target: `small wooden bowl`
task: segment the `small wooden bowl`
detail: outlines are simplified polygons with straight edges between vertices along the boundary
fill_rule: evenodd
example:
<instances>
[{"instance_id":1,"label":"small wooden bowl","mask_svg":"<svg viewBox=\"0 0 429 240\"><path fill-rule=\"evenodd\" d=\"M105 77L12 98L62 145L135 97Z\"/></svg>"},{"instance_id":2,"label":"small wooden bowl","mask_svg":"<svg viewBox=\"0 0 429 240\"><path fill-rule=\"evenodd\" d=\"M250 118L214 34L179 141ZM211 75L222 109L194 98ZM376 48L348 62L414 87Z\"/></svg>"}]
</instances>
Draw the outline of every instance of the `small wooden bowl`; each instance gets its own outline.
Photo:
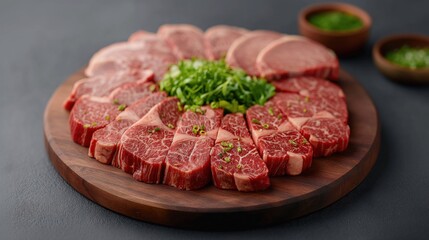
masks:
<instances>
[{"instance_id":1,"label":"small wooden bowl","mask_svg":"<svg viewBox=\"0 0 429 240\"><path fill-rule=\"evenodd\" d=\"M380 40L374 45L372 53L373 53L373 59L379 71L389 78L393 80L401 83L418 84L425 84L429 83L429 67L417 69L413 69L402 66L391 62L385 58L386 52L399 48L404 45L407 45L411 47L429 47L429 38L428 36L413 34L405 34L403 35L396 35L387 37Z\"/></svg>"},{"instance_id":2,"label":"small wooden bowl","mask_svg":"<svg viewBox=\"0 0 429 240\"><path fill-rule=\"evenodd\" d=\"M300 34L320 43L333 50L336 54L344 56L356 54L363 48L369 36L369 33L372 22L371 17L363 10L353 5L341 3L328 3L324 4L320 4L312 5L302 10L299 15L299 28ZM363 23L362 27L354 30L346 31L328 31L322 30L311 24L308 20L311 15L322 12L326 12L327 11L338 11L347 13L355 16L361 19Z\"/></svg>"}]
</instances>

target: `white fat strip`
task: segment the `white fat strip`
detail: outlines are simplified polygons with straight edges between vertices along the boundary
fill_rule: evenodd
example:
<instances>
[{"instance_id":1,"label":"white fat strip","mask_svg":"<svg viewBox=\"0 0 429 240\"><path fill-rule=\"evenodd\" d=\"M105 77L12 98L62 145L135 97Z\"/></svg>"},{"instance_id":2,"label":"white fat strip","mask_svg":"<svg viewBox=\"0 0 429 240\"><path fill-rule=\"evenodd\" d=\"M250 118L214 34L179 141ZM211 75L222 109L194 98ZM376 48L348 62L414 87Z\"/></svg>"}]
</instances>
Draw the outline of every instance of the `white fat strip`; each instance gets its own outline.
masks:
<instances>
[{"instance_id":1,"label":"white fat strip","mask_svg":"<svg viewBox=\"0 0 429 240\"><path fill-rule=\"evenodd\" d=\"M288 118L288 119L293 126L297 129L301 129L302 125L303 125L311 118L307 117L299 117L295 118Z\"/></svg>"},{"instance_id":2,"label":"white fat strip","mask_svg":"<svg viewBox=\"0 0 429 240\"><path fill-rule=\"evenodd\" d=\"M295 153L291 152L287 152L288 156L289 154L289 159L287 165L287 170L288 174L293 175L297 175L301 174L303 166L303 162L304 162L302 155L300 154Z\"/></svg>"}]
</instances>

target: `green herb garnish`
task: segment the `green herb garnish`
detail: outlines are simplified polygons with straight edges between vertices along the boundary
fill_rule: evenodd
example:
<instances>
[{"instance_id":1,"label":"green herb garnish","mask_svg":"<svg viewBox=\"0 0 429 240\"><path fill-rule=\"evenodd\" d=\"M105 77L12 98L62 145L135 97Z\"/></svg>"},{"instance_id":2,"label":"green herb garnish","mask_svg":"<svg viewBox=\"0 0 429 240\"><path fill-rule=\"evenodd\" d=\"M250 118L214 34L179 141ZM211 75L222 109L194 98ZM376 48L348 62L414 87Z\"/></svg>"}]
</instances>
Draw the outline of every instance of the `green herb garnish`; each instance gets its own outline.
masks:
<instances>
[{"instance_id":1,"label":"green herb garnish","mask_svg":"<svg viewBox=\"0 0 429 240\"><path fill-rule=\"evenodd\" d=\"M292 140L289 140L289 142L292 146L296 147L298 144L297 145L296 141Z\"/></svg>"},{"instance_id":2,"label":"green herb garnish","mask_svg":"<svg viewBox=\"0 0 429 240\"><path fill-rule=\"evenodd\" d=\"M120 111L124 111L126 107L126 105L124 104L122 104L118 106L118 110Z\"/></svg>"},{"instance_id":3,"label":"green herb garnish","mask_svg":"<svg viewBox=\"0 0 429 240\"><path fill-rule=\"evenodd\" d=\"M106 115L105 118L106 121L110 121L110 115Z\"/></svg>"},{"instance_id":4,"label":"green herb garnish","mask_svg":"<svg viewBox=\"0 0 429 240\"><path fill-rule=\"evenodd\" d=\"M251 123L260 124L260 121L257 119L253 118L251 121L253 122Z\"/></svg>"},{"instance_id":5,"label":"green herb garnish","mask_svg":"<svg viewBox=\"0 0 429 240\"><path fill-rule=\"evenodd\" d=\"M168 127L172 129L174 129L174 125L170 123L168 123L167 126Z\"/></svg>"},{"instance_id":6,"label":"green herb garnish","mask_svg":"<svg viewBox=\"0 0 429 240\"><path fill-rule=\"evenodd\" d=\"M271 107L269 107L268 112L272 117L274 115L273 108Z\"/></svg>"},{"instance_id":7,"label":"green herb garnish","mask_svg":"<svg viewBox=\"0 0 429 240\"><path fill-rule=\"evenodd\" d=\"M325 11L310 15L308 20L311 24L320 29L327 31L346 31L355 30L363 27L363 21L358 17L344 12L338 11Z\"/></svg>"},{"instance_id":8,"label":"green herb garnish","mask_svg":"<svg viewBox=\"0 0 429 240\"><path fill-rule=\"evenodd\" d=\"M242 150L241 146L239 146L238 145L237 150L238 153L242 152Z\"/></svg>"},{"instance_id":9,"label":"green herb garnish","mask_svg":"<svg viewBox=\"0 0 429 240\"><path fill-rule=\"evenodd\" d=\"M429 67L429 47L423 48L412 47L405 45L397 49L387 52L386 57L390 62L406 67L413 69Z\"/></svg>"},{"instance_id":10,"label":"green herb garnish","mask_svg":"<svg viewBox=\"0 0 429 240\"><path fill-rule=\"evenodd\" d=\"M162 129L158 127L153 128L155 129L149 130L148 131L149 133L153 133L158 132Z\"/></svg>"},{"instance_id":11,"label":"green herb garnish","mask_svg":"<svg viewBox=\"0 0 429 240\"><path fill-rule=\"evenodd\" d=\"M118 105L119 105L119 100L117 99L113 99L113 104Z\"/></svg>"},{"instance_id":12,"label":"green herb garnish","mask_svg":"<svg viewBox=\"0 0 429 240\"><path fill-rule=\"evenodd\" d=\"M275 94L275 90L274 86L266 82L264 79L248 76L244 71L230 68L224 60L217 61L195 60L184 60L170 67L170 69L164 77L160 84L160 88L168 93L169 95L178 97L181 103L188 107L185 109L199 109L195 106L209 105L214 108L223 108L229 112L238 112L245 113L246 109L256 104L262 105L271 97Z\"/></svg>"},{"instance_id":13,"label":"green herb garnish","mask_svg":"<svg viewBox=\"0 0 429 240\"><path fill-rule=\"evenodd\" d=\"M228 163L231 161L230 157L225 157L224 160L227 164Z\"/></svg>"}]
</instances>

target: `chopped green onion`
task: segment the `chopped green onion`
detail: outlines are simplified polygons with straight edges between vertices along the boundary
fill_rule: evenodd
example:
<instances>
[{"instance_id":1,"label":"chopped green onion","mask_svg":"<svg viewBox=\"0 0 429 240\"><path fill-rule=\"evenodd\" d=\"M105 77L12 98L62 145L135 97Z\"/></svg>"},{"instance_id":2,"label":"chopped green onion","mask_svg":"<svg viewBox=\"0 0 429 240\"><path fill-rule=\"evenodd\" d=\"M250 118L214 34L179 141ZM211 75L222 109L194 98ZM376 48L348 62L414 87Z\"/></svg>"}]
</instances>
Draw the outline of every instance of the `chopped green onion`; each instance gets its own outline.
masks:
<instances>
[{"instance_id":1,"label":"chopped green onion","mask_svg":"<svg viewBox=\"0 0 429 240\"><path fill-rule=\"evenodd\" d=\"M185 107L198 113L205 114L195 107L205 105L209 105L213 108L223 108L228 112L238 112L245 113L246 109L256 104L262 105L271 97L275 94L275 90L274 86L263 79L249 76L242 70L230 68L224 60L216 61L211 61L194 59L192 60L183 60L176 64L171 66L169 70L164 77L160 84L161 90L165 91L171 96L176 96Z\"/></svg>"},{"instance_id":2,"label":"chopped green onion","mask_svg":"<svg viewBox=\"0 0 429 240\"><path fill-rule=\"evenodd\" d=\"M225 157L224 160L227 164L228 163L231 161L230 157Z\"/></svg>"},{"instance_id":3,"label":"chopped green onion","mask_svg":"<svg viewBox=\"0 0 429 240\"><path fill-rule=\"evenodd\" d=\"M118 110L120 111L124 111L127 106L124 104L122 104L118 106Z\"/></svg>"},{"instance_id":4,"label":"chopped green onion","mask_svg":"<svg viewBox=\"0 0 429 240\"><path fill-rule=\"evenodd\" d=\"M299 144L295 143L297 142L291 139L290 141L289 139L289 143L293 146L295 147Z\"/></svg>"}]
</instances>

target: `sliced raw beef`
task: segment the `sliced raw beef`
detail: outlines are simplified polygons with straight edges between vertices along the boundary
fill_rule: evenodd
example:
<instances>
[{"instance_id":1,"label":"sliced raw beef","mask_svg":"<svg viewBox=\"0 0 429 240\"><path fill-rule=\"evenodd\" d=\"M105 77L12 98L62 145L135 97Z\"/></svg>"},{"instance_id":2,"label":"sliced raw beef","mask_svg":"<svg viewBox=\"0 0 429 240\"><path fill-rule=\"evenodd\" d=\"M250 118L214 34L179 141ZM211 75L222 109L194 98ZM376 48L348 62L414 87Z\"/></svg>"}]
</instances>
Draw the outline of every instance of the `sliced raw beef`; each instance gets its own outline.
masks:
<instances>
[{"instance_id":1,"label":"sliced raw beef","mask_svg":"<svg viewBox=\"0 0 429 240\"><path fill-rule=\"evenodd\" d=\"M205 39L205 43L206 53L207 57L211 60L218 60L225 57L227 52L229 48L233 42L244 34L249 32L247 29L224 25L219 25L208 28L204 35Z\"/></svg>"},{"instance_id":2,"label":"sliced raw beef","mask_svg":"<svg viewBox=\"0 0 429 240\"><path fill-rule=\"evenodd\" d=\"M110 164L116 152L118 143L120 140L123 133L133 124L145 115L150 109L167 97L164 92L158 92L142 98L131 105L118 115L114 121L110 123L105 127L94 132L91 141L88 153L89 156L94 158L100 162L106 164Z\"/></svg>"},{"instance_id":3,"label":"sliced raw beef","mask_svg":"<svg viewBox=\"0 0 429 240\"><path fill-rule=\"evenodd\" d=\"M294 78L283 79L279 80L270 82L275 86L277 91L284 92L295 93L299 94L303 96L307 96L311 97L313 96L325 98L345 98L345 95L342 89L336 84L330 81L324 79L313 77L298 77Z\"/></svg>"},{"instance_id":4,"label":"sliced raw beef","mask_svg":"<svg viewBox=\"0 0 429 240\"><path fill-rule=\"evenodd\" d=\"M171 146L165 161L166 165L164 177L164 184L170 185L183 190L193 190L201 188L208 184L211 178L210 165L210 151L214 144L223 114L223 109L213 109L209 107L201 107L202 113L197 113L192 111L188 111L184 113L179 123Z\"/></svg>"},{"instance_id":5,"label":"sliced raw beef","mask_svg":"<svg viewBox=\"0 0 429 240\"><path fill-rule=\"evenodd\" d=\"M200 29L192 25L184 24L167 24L161 26L158 30L157 35L162 39L167 42L173 51L173 52L178 59L187 59L196 58L205 59L204 34Z\"/></svg>"},{"instance_id":6,"label":"sliced raw beef","mask_svg":"<svg viewBox=\"0 0 429 240\"><path fill-rule=\"evenodd\" d=\"M269 31L261 30L253 31L246 34L235 40L229 49L227 53L226 60L231 67L243 69L247 74L255 76L259 76L260 74L256 66L256 60L258 55L262 49L272 42L282 37L280 33Z\"/></svg>"},{"instance_id":7,"label":"sliced raw beef","mask_svg":"<svg viewBox=\"0 0 429 240\"><path fill-rule=\"evenodd\" d=\"M306 76L310 76L333 79L333 80L338 79L339 71L339 63L335 54L330 50L320 44L305 38L296 36L286 36L272 42L261 51L258 56L256 62L257 68L262 77L269 79L279 79L287 77Z\"/></svg>"},{"instance_id":8,"label":"sliced raw beef","mask_svg":"<svg viewBox=\"0 0 429 240\"><path fill-rule=\"evenodd\" d=\"M287 121L286 116L281 113L274 103L269 101L263 106L257 105L253 106L247 110L246 116L250 131L260 153L268 168L270 176L293 175L298 175L311 166L313 151L311 146L299 132Z\"/></svg>"},{"instance_id":9,"label":"sliced raw beef","mask_svg":"<svg viewBox=\"0 0 429 240\"><path fill-rule=\"evenodd\" d=\"M164 41L153 34L147 34L139 39L139 41L114 43L98 51L91 59L88 66L85 71L86 76L107 75L113 75L119 72L137 77L143 72L148 69L153 71L155 75L155 80L160 81L170 65L176 63L177 60L170 48Z\"/></svg>"},{"instance_id":10,"label":"sliced raw beef","mask_svg":"<svg viewBox=\"0 0 429 240\"><path fill-rule=\"evenodd\" d=\"M150 82L154 76L152 71L147 70L142 77L138 80L133 77L126 74L121 74L121 73L113 75L96 76L94 77L81 79L74 84L72 91L67 99L64 104L64 108L70 111L73 107L76 101L80 98L85 95L97 97L107 97L114 91L119 87L120 87L133 82L136 82L136 84L142 84L146 82Z\"/></svg>"},{"instance_id":11,"label":"sliced raw beef","mask_svg":"<svg viewBox=\"0 0 429 240\"><path fill-rule=\"evenodd\" d=\"M160 183L162 180L162 175L165 165L164 161L173 139L177 122L181 114L178 99L171 97L164 100L151 109L147 114L124 132L118 145L118 150L113 164L128 173L132 173L134 179L148 183Z\"/></svg>"},{"instance_id":12,"label":"sliced raw beef","mask_svg":"<svg viewBox=\"0 0 429 240\"><path fill-rule=\"evenodd\" d=\"M270 181L268 175L268 169L259 154L252 140L244 118L242 114L238 113L234 114L228 114L224 116L216 141L216 143L211 153L211 167L213 182L216 187L222 189L235 189L241 191L258 191L266 189L270 186Z\"/></svg>"},{"instance_id":13,"label":"sliced raw beef","mask_svg":"<svg viewBox=\"0 0 429 240\"><path fill-rule=\"evenodd\" d=\"M299 126L310 118L325 116L332 116L339 119L347 124L348 118L347 106L344 98L337 97L337 98L318 97L314 97L304 96L298 94L292 93L277 93L273 98L273 100L282 112L295 127Z\"/></svg>"},{"instance_id":14,"label":"sliced raw beef","mask_svg":"<svg viewBox=\"0 0 429 240\"><path fill-rule=\"evenodd\" d=\"M88 147L93 134L95 131L105 126L111 121L116 118L120 111L117 106L108 98L102 98L96 97L84 96L76 102L75 106L72 110L69 117L69 123L71 132L71 136L73 141L85 147Z\"/></svg>"},{"instance_id":15,"label":"sliced raw beef","mask_svg":"<svg viewBox=\"0 0 429 240\"><path fill-rule=\"evenodd\" d=\"M334 153L343 151L347 148L349 140L350 134L350 130L349 126L340 120L335 118L311 118L300 127L300 131L308 140L313 147L315 157L322 156L328 156Z\"/></svg>"},{"instance_id":16,"label":"sliced raw beef","mask_svg":"<svg viewBox=\"0 0 429 240\"><path fill-rule=\"evenodd\" d=\"M113 99L114 102L118 104L123 104L127 106L131 105L136 101L146 97L150 95L156 91L158 91L158 87L155 83L151 82L143 82L137 81L139 82L134 82L125 84L111 92L109 96L110 99Z\"/></svg>"},{"instance_id":17,"label":"sliced raw beef","mask_svg":"<svg viewBox=\"0 0 429 240\"><path fill-rule=\"evenodd\" d=\"M144 41L144 38L148 35L156 35L153 33L142 30L140 30L138 31L133 33L129 36L128 41L131 42L139 41L143 39Z\"/></svg>"}]
</instances>

